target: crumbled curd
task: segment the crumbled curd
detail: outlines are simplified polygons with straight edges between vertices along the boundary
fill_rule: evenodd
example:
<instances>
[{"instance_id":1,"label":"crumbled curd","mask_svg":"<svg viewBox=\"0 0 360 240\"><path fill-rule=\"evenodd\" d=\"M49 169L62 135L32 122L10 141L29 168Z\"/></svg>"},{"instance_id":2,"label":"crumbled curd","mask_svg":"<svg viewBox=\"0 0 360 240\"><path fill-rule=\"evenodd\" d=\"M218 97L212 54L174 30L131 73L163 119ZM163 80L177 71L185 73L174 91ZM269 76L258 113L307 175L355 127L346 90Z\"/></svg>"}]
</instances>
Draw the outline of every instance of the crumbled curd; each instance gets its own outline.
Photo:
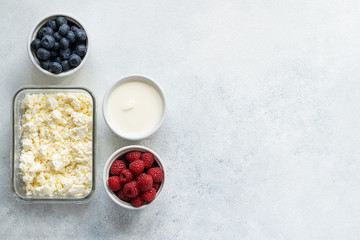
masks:
<instances>
[{"instance_id":1,"label":"crumbled curd","mask_svg":"<svg viewBox=\"0 0 360 240\"><path fill-rule=\"evenodd\" d=\"M22 102L22 108L24 112L22 116L22 140L21 138L22 148L19 164L27 195L51 196L56 195L62 195L85 196L90 193L92 186L92 119L93 107L91 97L85 94L75 94L30 94L26 95Z\"/></svg>"}]
</instances>

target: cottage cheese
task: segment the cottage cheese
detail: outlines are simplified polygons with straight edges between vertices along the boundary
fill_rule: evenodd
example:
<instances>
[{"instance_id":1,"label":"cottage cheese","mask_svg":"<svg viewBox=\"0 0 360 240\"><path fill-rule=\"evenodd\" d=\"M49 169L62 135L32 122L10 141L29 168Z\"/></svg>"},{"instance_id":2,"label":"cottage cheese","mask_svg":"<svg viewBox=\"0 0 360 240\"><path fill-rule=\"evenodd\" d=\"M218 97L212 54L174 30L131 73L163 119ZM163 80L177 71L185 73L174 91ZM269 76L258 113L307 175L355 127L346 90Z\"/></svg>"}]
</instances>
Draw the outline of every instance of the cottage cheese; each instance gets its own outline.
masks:
<instances>
[{"instance_id":1,"label":"cottage cheese","mask_svg":"<svg viewBox=\"0 0 360 240\"><path fill-rule=\"evenodd\" d=\"M22 148L19 164L27 195L46 196L62 195L85 196L89 194L92 188L92 119L93 107L91 97L85 94L27 94L22 102L22 106L24 113L22 116L22 140L21 138Z\"/></svg>"}]
</instances>

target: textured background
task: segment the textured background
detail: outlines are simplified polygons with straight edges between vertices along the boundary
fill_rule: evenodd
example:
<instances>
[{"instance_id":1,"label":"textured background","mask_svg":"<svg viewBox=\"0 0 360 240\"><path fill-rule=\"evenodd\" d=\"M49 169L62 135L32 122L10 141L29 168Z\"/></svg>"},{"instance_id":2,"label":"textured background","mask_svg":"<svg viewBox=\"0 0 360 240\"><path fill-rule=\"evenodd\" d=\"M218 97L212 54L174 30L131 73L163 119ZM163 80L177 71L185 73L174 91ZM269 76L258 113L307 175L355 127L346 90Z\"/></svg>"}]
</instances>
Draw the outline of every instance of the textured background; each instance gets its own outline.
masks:
<instances>
[{"instance_id":1,"label":"textured background","mask_svg":"<svg viewBox=\"0 0 360 240\"><path fill-rule=\"evenodd\" d=\"M0 151L0 239L74 238L79 239L103 238L126 239L338 239L358 239L360 235L360 195L359 191L360 85L360 2L355 0L305 0L161 1L9 1L1 0L0 17L0 77L1 120ZM82 85L94 91L98 104L98 116L97 193L90 203L82 205L64 204L44 204L24 205L16 201L9 189L10 115L11 98L16 89L30 84ZM152 77L163 87L167 96L169 110L163 127L150 138L138 142L124 141L112 133L106 125L101 114L101 105L105 91L117 80L129 74L143 74ZM163 158L167 166L168 184L162 197L152 206L142 211L131 211L120 208L109 199L102 186L101 175L104 162L114 150L129 144L140 144L152 148ZM40 18L52 12L66 12L79 18L88 28L92 46L88 61L80 72L63 80L51 79L40 72L32 65L26 51L26 43L29 31Z\"/></svg>"}]
</instances>

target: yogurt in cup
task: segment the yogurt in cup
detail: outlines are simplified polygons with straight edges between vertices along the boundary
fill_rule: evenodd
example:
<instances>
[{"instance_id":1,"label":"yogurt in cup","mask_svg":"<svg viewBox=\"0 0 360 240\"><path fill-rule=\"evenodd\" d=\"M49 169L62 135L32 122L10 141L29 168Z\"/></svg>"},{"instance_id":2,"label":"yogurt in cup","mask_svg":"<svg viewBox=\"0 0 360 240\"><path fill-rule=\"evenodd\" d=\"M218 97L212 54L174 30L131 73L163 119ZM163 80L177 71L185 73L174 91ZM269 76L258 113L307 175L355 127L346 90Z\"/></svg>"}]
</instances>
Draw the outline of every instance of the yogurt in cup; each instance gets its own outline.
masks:
<instances>
[{"instance_id":1,"label":"yogurt in cup","mask_svg":"<svg viewBox=\"0 0 360 240\"><path fill-rule=\"evenodd\" d=\"M160 127L165 117L166 107L164 94L159 85L149 78L142 76L130 76L122 79L116 83L110 88L105 96L103 104L103 112L106 123L117 135L126 139L133 140L139 140L148 137Z\"/></svg>"}]
</instances>

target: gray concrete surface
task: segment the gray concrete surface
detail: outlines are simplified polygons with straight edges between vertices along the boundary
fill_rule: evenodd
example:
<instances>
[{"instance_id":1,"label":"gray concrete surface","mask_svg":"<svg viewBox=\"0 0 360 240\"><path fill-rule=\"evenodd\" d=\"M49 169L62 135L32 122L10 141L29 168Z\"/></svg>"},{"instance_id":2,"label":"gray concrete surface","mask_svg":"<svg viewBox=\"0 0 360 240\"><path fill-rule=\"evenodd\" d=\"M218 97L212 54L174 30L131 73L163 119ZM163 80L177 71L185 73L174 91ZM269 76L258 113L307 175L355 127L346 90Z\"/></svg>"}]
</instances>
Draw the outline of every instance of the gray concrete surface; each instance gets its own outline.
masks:
<instances>
[{"instance_id":1,"label":"gray concrete surface","mask_svg":"<svg viewBox=\"0 0 360 240\"><path fill-rule=\"evenodd\" d=\"M360 235L359 149L360 129L360 2L352 0L319 0L313 1L267 0L148 1L6 1L2 0L0 11L0 78L1 119L0 152L0 239L271 239L358 239ZM97 170L97 193L91 202L83 205L67 204L47 204L25 205L17 202L10 192L9 154L10 150L10 105L14 91L25 85L48 85L83 85L95 93L98 105L97 128L98 137ZM117 80L131 74L144 74L156 80L163 87L168 99L168 113L164 125L156 134L142 141L125 141L113 134L104 122L101 112L102 99L106 90ZM113 151L128 144L140 144L151 148L166 160L168 175L168 184L162 197L152 206L142 211L131 211L120 208L109 199L102 186L101 173L105 161ZM30 61L26 51L26 43L29 31L40 18L52 12L65 12L78 17L88 28L92 46L88 61L81 71L63 80L50 79L35 68Z\"/></svg>"}]
</instances>

